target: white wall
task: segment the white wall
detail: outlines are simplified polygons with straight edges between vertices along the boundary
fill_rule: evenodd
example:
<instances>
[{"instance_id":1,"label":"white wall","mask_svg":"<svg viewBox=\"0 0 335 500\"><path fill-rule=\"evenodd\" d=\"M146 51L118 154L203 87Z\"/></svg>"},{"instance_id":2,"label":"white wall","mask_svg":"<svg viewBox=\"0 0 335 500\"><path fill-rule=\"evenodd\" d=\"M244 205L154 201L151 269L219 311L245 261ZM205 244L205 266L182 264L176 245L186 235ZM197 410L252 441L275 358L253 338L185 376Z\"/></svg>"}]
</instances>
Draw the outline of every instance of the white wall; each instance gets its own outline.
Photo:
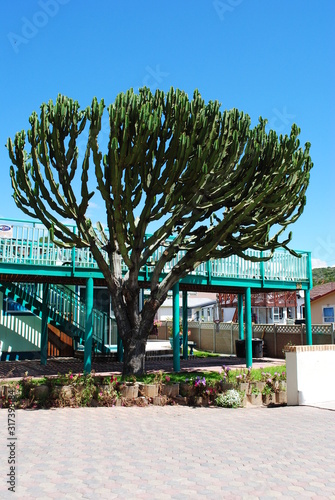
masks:
<instances>
[{"instance_id":1,"label":"white wall","mask_svg":"<svg viewBox=\"0 0 335 500\"><path fill-rule=\"evenodd\" d=\"M288 405L299 405L319 403L330 401L335 401L335 345L316 345L314 346L292 346L286 354L287 388L287 393Z\"/></svg>"}]
</instances>

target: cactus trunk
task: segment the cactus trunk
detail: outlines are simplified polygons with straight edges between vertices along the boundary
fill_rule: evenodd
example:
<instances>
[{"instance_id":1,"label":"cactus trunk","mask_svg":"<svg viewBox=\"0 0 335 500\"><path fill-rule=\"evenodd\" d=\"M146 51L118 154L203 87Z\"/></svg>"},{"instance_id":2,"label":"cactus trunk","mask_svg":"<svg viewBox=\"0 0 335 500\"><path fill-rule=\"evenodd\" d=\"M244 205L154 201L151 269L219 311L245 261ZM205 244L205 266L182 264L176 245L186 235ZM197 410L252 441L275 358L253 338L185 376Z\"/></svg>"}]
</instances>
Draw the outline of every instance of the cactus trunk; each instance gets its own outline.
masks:
<instances>
[{"instance_id":1,"label":"cactus trunk","mask_svg":"<svg viewBox=\"0 0 335 500\"><path fill-rule=\"evenodd\" d=\"M133 335L130 339L126 338L123 342L124 347L123 370L123 376L132 375L132 374L136 376L141 375L145 373L145 359L146 339L138 338L136 336L138 332L133 332Z\"/></svg>"}]
</instances>

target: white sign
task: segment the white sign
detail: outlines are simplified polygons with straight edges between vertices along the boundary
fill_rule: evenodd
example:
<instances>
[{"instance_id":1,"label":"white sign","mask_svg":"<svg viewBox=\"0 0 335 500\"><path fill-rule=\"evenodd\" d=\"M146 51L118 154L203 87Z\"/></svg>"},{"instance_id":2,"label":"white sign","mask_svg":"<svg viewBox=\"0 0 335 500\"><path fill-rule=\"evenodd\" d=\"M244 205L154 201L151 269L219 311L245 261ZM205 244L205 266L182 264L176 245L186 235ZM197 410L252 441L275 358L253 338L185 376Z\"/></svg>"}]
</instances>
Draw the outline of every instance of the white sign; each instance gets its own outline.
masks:
<instances>
[{"instance_id":1,"label":"white sign","mask_svg":"<svg viewBox=\"0 0 335 500\"><path fill-rule=\"evenodd\" d=\"M4 225L0 225L0 238L13 238L13 226Z\"/></svg>"}]
</instances>

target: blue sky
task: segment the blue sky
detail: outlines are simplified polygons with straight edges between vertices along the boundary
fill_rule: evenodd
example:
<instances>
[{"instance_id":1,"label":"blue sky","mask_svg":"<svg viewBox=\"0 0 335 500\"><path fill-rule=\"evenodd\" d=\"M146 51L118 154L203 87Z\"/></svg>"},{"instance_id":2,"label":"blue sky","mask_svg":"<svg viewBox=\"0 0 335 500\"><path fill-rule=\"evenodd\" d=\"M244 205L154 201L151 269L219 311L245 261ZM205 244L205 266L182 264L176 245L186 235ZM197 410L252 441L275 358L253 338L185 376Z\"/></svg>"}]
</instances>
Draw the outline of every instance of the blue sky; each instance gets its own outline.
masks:
<instances>
[{"instance_id":1,"label":"blue sky","mask_svg":"<svg viewBox=\"0 0 335 500\"><path fill-rule=\"evenodd\" d=\"M167 91L171 86L185 90L191 96L197 87L205 100L220 100L223 109L238 108L249 114L255 125L259 116L269 119L270 126L280 133L288 133L294 121L301 129L300 143L311 142L311 156L314 164L307 196L307 205L302 216L291 228L293 235L292 248L310 250L316 266L335 266L334 188L335 184L334 153L334 100L335 77L334 60L335 38L334 32L335 6L334 1L284 0L222 0L116 1L98 0L94 2L75 0L16 0L12 2L2 2L0 34L1 46L1 94L0 161L3 189L0 201L0 217L26 218L13 202L9 173L10 162L5 145L8 136L14 137L16 130L27 129L30 112L38 110L41 103L57 97L61 93L78 100L82 107L89 105L93 97L104 98L109 105L119 92L146 85L153 89L160 88ZM91 206L92 218L97 221L104 211L98 206Z\"/></svg>"}]
</instances>

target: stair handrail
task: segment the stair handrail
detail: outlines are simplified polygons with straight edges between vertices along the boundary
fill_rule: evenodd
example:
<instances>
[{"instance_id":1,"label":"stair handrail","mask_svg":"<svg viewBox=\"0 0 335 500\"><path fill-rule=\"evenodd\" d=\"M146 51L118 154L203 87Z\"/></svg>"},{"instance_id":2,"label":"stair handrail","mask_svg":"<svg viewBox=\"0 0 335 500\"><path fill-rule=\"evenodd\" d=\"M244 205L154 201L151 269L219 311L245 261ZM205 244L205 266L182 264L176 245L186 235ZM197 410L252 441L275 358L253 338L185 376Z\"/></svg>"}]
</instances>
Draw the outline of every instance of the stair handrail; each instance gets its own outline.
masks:
<instances>
[{"instance_id":1,"label":"stair handrail","mask_svg":"<svg viewBox=\"0 0 335 500\"><path fill-rule=\"evenodd\" d=\"M78 293L65 285L59 286L50 283L48 298L48 308L50 318L59 322L60 318L69 324L73 325L82 332L82 340L84 340L86 316L86 306ZM43 298L43 285L38 283L20 283L8 284L14 293L20 292L20 298L35 309L41 310ZM107 326L109 321L110 328L115 327L115 319L106 313L95 308L92 310L93 330L93 340L102 351L105 343L104 335L107 330Z\"/></svg>"}]
</instances>

